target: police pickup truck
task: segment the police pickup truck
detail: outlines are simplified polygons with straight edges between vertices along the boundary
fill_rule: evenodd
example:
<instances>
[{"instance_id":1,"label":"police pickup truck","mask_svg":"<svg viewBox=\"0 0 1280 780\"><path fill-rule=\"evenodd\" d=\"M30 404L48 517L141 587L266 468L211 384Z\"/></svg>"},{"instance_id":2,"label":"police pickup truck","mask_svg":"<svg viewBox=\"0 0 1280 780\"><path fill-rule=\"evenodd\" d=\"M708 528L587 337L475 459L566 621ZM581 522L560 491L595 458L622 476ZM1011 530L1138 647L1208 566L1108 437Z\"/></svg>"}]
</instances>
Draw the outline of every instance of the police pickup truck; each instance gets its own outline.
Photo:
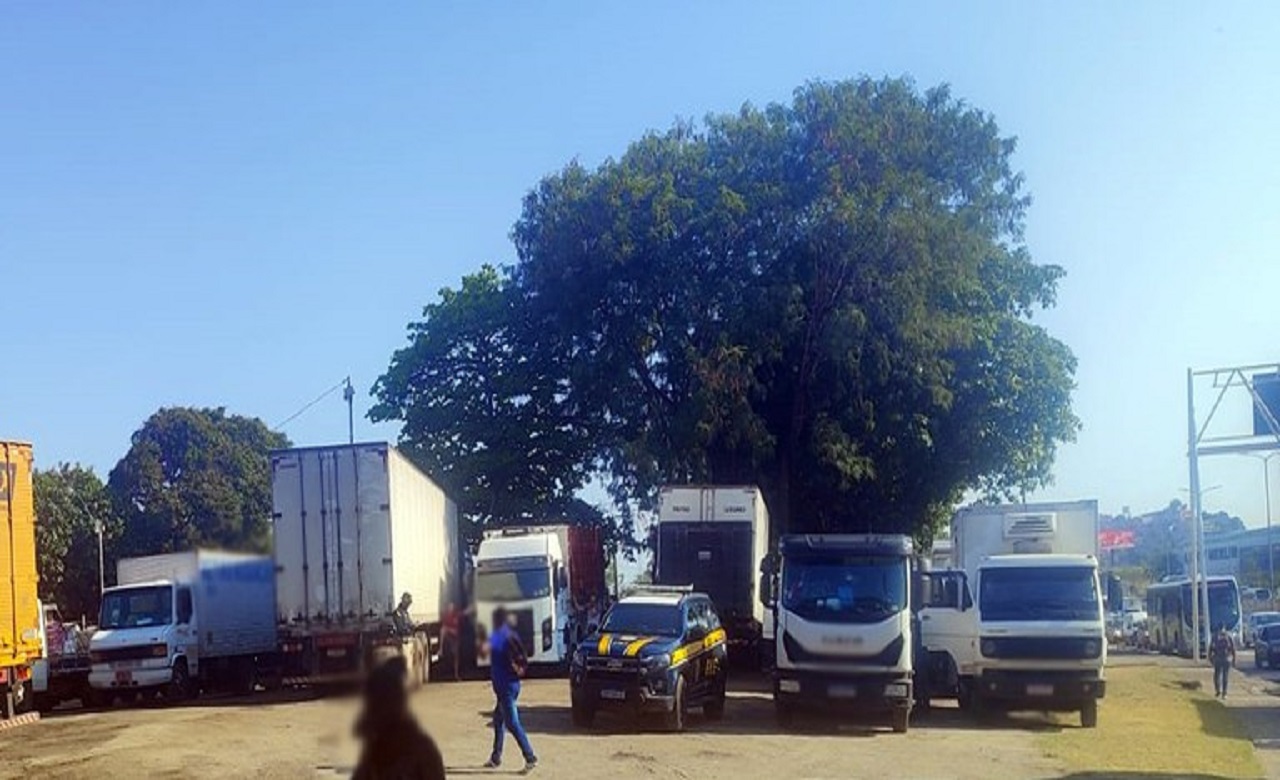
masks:
<instances>
[{"instance_id":1,"label":"police pickup truck","mask_svg":"<svg viewBox=\"0 0 1280 780\"><path fill-rule=\"evenodd\" d=\"M711 601L706 595L675 588L652 588L621 599L608 612L601 627L578 646L571 658L570 679L573 722L576 726L589 727L599 709L616 708L632 714L661 713L669 731L683 731L689 707L700 707L708 720L723 718L726 697L727 665L726 633Z\"/></svg>"}]
</instances>

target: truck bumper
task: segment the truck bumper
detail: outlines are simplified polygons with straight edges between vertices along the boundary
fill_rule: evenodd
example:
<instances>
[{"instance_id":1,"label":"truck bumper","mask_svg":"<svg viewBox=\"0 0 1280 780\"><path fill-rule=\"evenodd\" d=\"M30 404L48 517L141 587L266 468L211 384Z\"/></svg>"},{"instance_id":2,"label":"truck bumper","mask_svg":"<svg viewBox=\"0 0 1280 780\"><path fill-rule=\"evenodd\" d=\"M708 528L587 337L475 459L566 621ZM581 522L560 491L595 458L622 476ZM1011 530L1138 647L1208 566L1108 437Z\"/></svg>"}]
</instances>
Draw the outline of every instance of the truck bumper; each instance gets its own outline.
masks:
<instances>
[{"instance_id":1,"label":"truck bumper","mask_svg":"<svg viewBox=\"0 0 1280 780\"><path fill-rule=\"evenodd\" d=\"M169 684L172 678L172 668L117 670L95 667L88 675L89 686L95 690L109 691L136 690L161 687Z\"/></svg>"},{"instance_id":2,"label":"truck bumper","mask_svg":"<svg viewBox=\"0 0 1280 780\"><path fill-rule=\"evenodd\" d=\"M1077 709L1082 701L1101 699L1105 696L1106 683L1097 670L1080 672L1004 670L985 670L975 682L983 699L1010 704L1022 704L1031 709L1044 710L1062 709L1067 710Z\"/></svg>"},{"instance_id":3,"label":"truck bumper","mask_svg":"<svg viewBox=\"0 0 1280 780\"><path fill-rule=\"evenodd\" d=\"M829 673L780 669L775 669L773 676L773 694L775 701L800 707L811 707L868 711L885 711L910 708L913 700L913 682L910 673L867 674Z\"/></svg>"}]
</instances>

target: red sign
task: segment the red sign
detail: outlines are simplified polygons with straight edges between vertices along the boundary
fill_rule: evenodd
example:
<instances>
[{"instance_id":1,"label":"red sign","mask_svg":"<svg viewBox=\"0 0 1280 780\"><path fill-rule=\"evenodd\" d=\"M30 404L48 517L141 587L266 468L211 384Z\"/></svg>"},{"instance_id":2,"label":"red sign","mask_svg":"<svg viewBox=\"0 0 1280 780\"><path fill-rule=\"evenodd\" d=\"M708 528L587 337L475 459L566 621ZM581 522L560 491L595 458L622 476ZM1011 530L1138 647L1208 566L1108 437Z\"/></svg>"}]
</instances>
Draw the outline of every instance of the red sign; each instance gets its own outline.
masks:
<instances>
[{"instance_id":1,"label":"red sign","mask_svg":"<svg viewBox=\"0 0 1280 780\"><path fill-rule=\"evenodd\" d=\"M1119 549L1128 549L1136 546L1135 536L1135 532L1130 530L1107 530L1099 532L1099 547L1104 551Z\"/></svg>"}]
</instances>

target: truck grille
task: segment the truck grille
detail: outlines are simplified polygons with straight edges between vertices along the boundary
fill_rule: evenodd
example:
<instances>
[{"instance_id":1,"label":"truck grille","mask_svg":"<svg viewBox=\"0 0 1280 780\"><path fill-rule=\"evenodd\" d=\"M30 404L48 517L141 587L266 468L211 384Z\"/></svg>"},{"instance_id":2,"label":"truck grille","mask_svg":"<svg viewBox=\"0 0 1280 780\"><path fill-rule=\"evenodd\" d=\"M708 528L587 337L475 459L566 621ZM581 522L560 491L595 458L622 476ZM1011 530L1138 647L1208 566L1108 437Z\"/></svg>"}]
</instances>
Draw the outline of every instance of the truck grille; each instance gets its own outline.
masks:
<instances>
[{"instance_id":1,"label":"truck grille","mask_svg":"<svg viewBox=\"0 0 1280 780\"><path fill-rule=\"evenodd\" d=\"M1102 640L1097 638L1067 637L1000 637L983 639L979 645L983 655L990 658L1048 660L1077 660L1098 658L1101 654Z\"/></svg>"}]
</instances>

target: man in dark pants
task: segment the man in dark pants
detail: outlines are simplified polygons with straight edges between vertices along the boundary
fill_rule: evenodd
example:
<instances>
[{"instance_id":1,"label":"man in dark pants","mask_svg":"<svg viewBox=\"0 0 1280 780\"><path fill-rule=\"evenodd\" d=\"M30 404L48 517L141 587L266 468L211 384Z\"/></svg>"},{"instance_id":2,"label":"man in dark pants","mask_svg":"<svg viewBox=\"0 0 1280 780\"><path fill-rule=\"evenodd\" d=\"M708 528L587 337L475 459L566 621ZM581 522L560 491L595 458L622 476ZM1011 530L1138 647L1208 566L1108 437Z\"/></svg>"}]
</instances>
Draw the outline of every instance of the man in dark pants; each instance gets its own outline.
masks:
<instances>
[{"instance_id":1,"label":"man in dark pants","mask_svg":"<svg viewBox=\"0 0 1280 780\"><path fill-rule=\"evenodd\" d=\"M524 671L527 664L527 656L504 608L500 607L493 614L493 630L488 643L492 686L497 700L493 716L494 739L491 755L486 768L497 768L501 763L505 732L510 731L517 743L525 760L524 772L530 772L537 764L537 760L520 720L516 701L520 692L520 676Z\"/></svg>"},{"instance_id":2,"label":"man in dark pants","mask_svg":"<svg viewBox=\"0 0 1280 780\"><path fill-rule=\"evenodd\" d=\"M1220 626L1218 631L1210 647L1209 656L1214 668L1215 695L1219 698L1226 699L1227 691L1229 673L1235 661L1235 652L1234 643L1225 626Z\"/></svg>"}]
</instances>

